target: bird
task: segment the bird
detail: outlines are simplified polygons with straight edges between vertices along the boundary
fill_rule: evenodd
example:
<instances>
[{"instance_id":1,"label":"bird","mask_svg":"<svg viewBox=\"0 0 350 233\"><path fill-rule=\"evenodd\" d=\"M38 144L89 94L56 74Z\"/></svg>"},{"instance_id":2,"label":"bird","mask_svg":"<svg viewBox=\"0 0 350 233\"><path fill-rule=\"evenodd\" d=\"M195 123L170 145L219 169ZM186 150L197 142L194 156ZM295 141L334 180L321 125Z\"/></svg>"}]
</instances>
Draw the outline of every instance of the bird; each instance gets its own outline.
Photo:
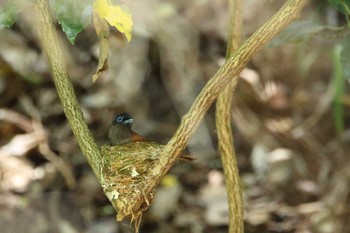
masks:
<instances>
[{"instance_id":1,"label":"bird","mask_svg":"<svg viewBox=\"0 0 350 233\"><path fill-rule=\"evenodd\" d=\"M109 129L108 138L108 144L111 146L115 146L133 142L144 141L148 141L142 136L138 134L131 129L133 123L133 119L131 115L127 113L124 113L117 115L114 119Z\"/></svg>"},{"instance_id":2,"label":"bird","mask_svg":"<svg viewBox=\"0 0 350 233\"><path fill-rule=\"evenodd\" d=\"M115 116L110 126L108 133L108 140L105 144L101 146L102 161L100 166L102 186L106 195L111 202L114 208L117 212L117 221L121 221L126 217L131 217L135 222L135 229L138 229L141 220L142 214L149 206L155 194L155 189L157 184L153 182L155 178L159 173L160 159L163 154L165 146L157 142L149 140L132 130L133 119L131 115L127 113L123 113ZM181 154L178 159L184 161L191 161L196 159L189 155Z\"/></svg>"},{"instance_id":3,"label":"bird","mask_svg":"<svg viewBox=\"0 0 350 233\"><path fill-rule=\"evenodd\" d=\"M163 148L165 146L156 142L149 140L132 130L132 125L134 121L131 115L127 113L123 113L116 115L109 129L108 136L108 146L112 146L129 145L133 144L138 147L147 147L147 146ZM181 154L179 158L181 160L190 161L195 159L192 156L185 154Z\"/></svg>"}]
</instances>

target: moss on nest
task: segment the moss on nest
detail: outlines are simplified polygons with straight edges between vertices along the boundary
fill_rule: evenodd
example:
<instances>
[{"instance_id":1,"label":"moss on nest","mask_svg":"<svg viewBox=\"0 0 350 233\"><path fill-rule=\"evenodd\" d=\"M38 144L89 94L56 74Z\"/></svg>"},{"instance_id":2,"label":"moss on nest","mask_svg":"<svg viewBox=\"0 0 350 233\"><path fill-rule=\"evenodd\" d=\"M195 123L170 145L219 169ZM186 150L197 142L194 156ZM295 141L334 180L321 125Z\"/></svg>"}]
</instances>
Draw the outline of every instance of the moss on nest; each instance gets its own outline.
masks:
<instances>
[{"instance_id":1,"label":"moss on nest","mask_svg":"<svg viewBox=\"0 0 350 233\"><path fill-rule=\"evenodd\" d=\"M105 145L100 148L103 156L101 168L101 174L104 192L111 202L117 213L117 220L120 221L126 217L131 216L132 220L135 220L136 228L139 223L143 211L147 209L154 196L154 191L150 184L154 177L154 175L152 171L159 162L159 157L164 146L153 142L135 142L137 143L123 144L125 145L111 146Z\"/></svg>"}]
</instances>

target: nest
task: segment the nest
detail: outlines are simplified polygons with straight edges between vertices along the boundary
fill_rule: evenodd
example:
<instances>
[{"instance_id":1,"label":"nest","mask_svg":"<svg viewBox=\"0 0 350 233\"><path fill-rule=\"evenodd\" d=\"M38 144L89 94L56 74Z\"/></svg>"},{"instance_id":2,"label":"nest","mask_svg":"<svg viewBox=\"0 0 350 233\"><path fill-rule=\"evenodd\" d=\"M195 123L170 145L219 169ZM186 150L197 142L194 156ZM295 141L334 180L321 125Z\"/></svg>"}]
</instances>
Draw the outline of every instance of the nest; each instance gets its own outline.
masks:
<instances>
[{"instance_id":1,"label":"nest","mask_svg":"<svg viewBox=\"0 0 350 233\"><path fill-rule=\"evenodd\" d=\"M143 213L148 207L154 196L155 188L156 184L154 182L155 172L154 168L159 164L159 157L164 147L165 146L150 142L136 142L136 143L113 146L102 146L101 149L102 154L101 179L103 190L117 212L117 221L121 221L126 217L131 217L131 220L135 222L136 231L139 224Z\"/></svg>"}]
</instances>

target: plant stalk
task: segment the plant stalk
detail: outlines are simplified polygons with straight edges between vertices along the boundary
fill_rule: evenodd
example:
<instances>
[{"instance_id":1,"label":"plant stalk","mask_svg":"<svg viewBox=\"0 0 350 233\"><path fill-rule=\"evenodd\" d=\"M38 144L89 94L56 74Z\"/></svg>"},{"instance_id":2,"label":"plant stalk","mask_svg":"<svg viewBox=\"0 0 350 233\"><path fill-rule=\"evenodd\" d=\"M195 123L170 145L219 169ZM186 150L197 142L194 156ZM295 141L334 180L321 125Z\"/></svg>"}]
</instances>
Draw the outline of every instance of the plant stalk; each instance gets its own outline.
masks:
<instances>
[{"instance_id":1,"label":"plant stalk","mask_svg":"<svg viewBox=\"0 0 350 233\"><path fill-rule=\"evenodd\" d=\"M229 83L218 97L216 105L216 123L219 151L221 155L222 164L224 172L229 210L229 233L244 233L244 214L241 184L234 145L234 141L231 124L231 119L232 103L233 97L237 83L238 77L234 77ZM228 0L229 16L229 34L226 57L227 60L238 48L241 42L242 25L243 17L243 4L242 0Z\"/></svg>"}]
</instances>

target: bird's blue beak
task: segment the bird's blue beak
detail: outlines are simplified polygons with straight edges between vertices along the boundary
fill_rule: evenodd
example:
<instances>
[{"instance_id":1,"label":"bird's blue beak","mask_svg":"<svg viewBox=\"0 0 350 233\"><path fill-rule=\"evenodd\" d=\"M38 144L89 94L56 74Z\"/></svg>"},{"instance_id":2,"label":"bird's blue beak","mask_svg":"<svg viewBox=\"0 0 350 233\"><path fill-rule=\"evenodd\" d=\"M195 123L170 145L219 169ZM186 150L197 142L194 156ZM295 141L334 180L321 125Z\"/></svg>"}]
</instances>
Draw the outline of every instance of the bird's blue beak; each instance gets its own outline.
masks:
<instances>
[{"instance_id":1,"label":"bird's blue beak","mask_svg":"<svg viewBox=\"0 0 350 233\"><path fill-rule=\"evenodd\" d=\"M122 122L125 124L132 124L133 123L133 119L129 119Z\"/></svg>"}]
</instances>

